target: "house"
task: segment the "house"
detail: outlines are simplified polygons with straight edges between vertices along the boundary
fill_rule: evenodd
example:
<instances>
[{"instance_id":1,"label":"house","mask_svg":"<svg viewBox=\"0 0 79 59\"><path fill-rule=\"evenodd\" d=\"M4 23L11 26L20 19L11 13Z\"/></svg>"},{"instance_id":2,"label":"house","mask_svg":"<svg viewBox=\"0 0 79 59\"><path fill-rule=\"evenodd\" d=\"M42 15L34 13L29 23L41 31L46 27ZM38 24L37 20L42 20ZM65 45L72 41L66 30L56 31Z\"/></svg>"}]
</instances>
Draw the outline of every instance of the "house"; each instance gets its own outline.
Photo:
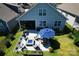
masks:
<instances>
[{"instance_id":1,"label":"house","mask_svg":"<svg viewBox=\"0 0 79 59\"><path fill-rule=\"evenodd\" d=\"M65 23L67 19L67 18L64 17L61 13L57 11L57 9L52 6L50 5L52 4L44 3L40 3L36 4L33 4L35 5L31 8L30 9L30 10L25 13L18 19L19 23L20 26L23 27L27 28L28 29L38 29L47 27L55 29L60 29L60 30L64 29Z\"/></svg>"},{"instance_id":2,"label":"house","mask_svg":"<svg viewBox=\"0 0 79 59\"><path fill-rule=\"evenodd\" d=\"M17 26L18 27L17 23L18 25L18 21L15 19L19 17L20 13L18 13L18 9L17 11L18 7L16 7L13 5L3 3L3 5L1 2L0 7L0 34L5 34L9 32L13 32L14 28L16 28L16 24Z\"/></svg>"},{"instance_id":3,"label":"house","mask_svg":"<svg viewBox=\"0 0 79 59\"><path fill-rule=\"evenodd\" d=\"M79 3L64 3L62 4L57 7L61 14L62 13L67 19L68 17L67 23L69 24L74 28L78 30L79 30Z\"/></svg>"}]
</instances>

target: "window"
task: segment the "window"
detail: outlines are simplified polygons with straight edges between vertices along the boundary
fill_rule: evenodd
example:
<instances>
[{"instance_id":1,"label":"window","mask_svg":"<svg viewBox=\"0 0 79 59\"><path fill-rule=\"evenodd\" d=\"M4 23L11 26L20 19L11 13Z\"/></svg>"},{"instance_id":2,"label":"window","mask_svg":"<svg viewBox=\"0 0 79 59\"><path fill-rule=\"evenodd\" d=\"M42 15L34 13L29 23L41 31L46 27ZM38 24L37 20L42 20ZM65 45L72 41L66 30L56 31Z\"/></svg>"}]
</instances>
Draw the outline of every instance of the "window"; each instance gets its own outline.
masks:
<instances>
[{"instance_id":1,"label":"window","mask_svg":"<svg viewBox=\"0 0 79 59\"><path fill-rule=\"evenodd\" d=\"M43 16L46 16L46 9L43 9Z\"/></svg>"},{"instance_id":2,"label":"window","mask_svg":"<svg viewBox=\"0 0 79 59\"><path fill-rule=\"evenodd\" d=\"M45 26L46 28L46 21L40 21L40 25L39 23L40 26Z\"/></svg>"},{"instance_id":3,"label":"window","mask_svg":"<svg viewBox=\"0 0 79 59\"><path fill-rule=\"evenodd\" d=\"M39 25L42 26L42 21L40 21Z\"/></svg>"},{"instance_id":4,"label":"window","mask_svg":"<svg viewBox=\"0 0 79 59\"><path fill-rule=\"evenodd\" d=\"M60 26L61 22L62 21L58 21L58 26Z\"/></svg>"},{"instance_id":5,"label":"window","mask_svg":"<svg viewBox=\"0 0 79 59\"><path fill-rule=\"evenodd\" d=\"M46 21L43 21L43 26L46 26Z\"/></svg>"},{"instance_id":6,"label":"window","mask_svg":"<svg viewBox=\"0 0 79 59\"><path fill-rule=\"evenodd\" d=\"M39 9L39 16L46 16L46 9Z\"/></svg>"},{"instance_id":7,"label":"window","mask_svg":"<svg viewBox=\"0 0 79 59\"><path fill-rule=\"evenodd\" d=\"M53 26L57 26L57 21L55 21L55 25Z\"/></svg>"},{"instance_id":8,"label":"window","mask_svg":"<svg viewBox=\"0 0 79 59\"><path fill-rule=\"evenodd\" d=\"M39 16L42 16L42 9L39 9Z\"/></svg>"},{"instance_id":9,"label":"window","mask_svg":"<svg viewBox=\"0 0 79 59\"><path fill-rule=\"evenodd\" d=\"M61 21L55 21L54 27L55 26L60 26L61 25Z\"/></svg>"}]
</instances>

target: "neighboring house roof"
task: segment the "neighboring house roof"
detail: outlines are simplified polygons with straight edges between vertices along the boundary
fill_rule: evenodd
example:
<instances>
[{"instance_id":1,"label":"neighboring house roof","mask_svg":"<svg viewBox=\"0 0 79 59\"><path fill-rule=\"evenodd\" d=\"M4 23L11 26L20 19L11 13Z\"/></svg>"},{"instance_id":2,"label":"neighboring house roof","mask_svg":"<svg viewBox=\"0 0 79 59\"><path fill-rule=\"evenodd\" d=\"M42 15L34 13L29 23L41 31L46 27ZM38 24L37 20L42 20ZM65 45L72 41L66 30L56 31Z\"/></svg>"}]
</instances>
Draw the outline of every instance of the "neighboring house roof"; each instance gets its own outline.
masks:
<instances>
[{"instance_id":1,"label":"neighboring house roof","mask_svg":"<svg viewBox=\"0 0 79 59\"><path fill-rule=\"evenodd\" d=\"M0 18L7 22L18 16L19 14L14 11L5 5L4 4L0 4Z\"/></svg>"},{"instance_id":2,"label":"neighboring house roof","mask_svg":"<svg viewBox=\"0 0 79 59\"><path fill-rule=\"evenodd\" d=\"M65 11L69 12L75 15L79 16L79 3L65 3L58 5L57 9L58 8Z\"/></svg>"},{"instance_id":3,"label":"neighboring house roof","mask_svg":"<svg viewBox=\"0 0 79 59\"><path fill-rule=\"evenodd\" d=\"M31 8L33 4L29 3L21 3L22 8L27 9Z\"/></svg>"},{"instance_id":4,"label":"neighboring house roof","mask_svg":"<svg viewBox=\"0 0 79 59\"><path fill-rule=\"evenodd\" d=\"M15 12L19 14L21 14L25 12L25 10L22 6L22 3L18 5L18 3L2 3L11 9Z\"/></svg>"},{"instance_id":5,"label":"neighboring house roof","mask_svg":"<svg viewBox=\"0 0 79 59\"><path fill-rule=\"evenodd\" d=\"M8 4L4 3L4 5L5 5L17 13L19 13L18 8L19 6L15 4L16 5L12 4Z\"/></svg>"},{"instance_id":6,"label":"neighboring house roof","mask_svg":"<svg viewBox=\"0 0 79 59\"><path fill-rule=\"evenodd\" d=\"M36 4L32 4L34 5L25 13L19 17L19 18L27 14L34 8L37 6L39 5L37 4L45 4L43 3L34 3ZM48 5L52 8L57 12L59 13L57 14L59 14L64 18L67 20L67 18L66 18L54 7L49 3L44 3Z\"/></svg>"}]
</instances>

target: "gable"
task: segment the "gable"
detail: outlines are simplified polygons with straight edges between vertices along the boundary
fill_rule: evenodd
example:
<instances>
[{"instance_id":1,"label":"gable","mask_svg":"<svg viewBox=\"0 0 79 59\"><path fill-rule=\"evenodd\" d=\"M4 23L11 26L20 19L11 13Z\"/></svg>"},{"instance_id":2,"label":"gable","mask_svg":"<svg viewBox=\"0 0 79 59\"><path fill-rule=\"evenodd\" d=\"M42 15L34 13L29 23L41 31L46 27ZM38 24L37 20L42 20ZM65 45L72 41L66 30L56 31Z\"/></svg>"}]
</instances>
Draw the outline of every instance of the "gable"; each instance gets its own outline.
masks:
<instances>
[{"instance_id":1,"label":"gable","mask_svg":"<svg viewBox=\"0 0 79 59\"><path fill-rule=\"evenodd\" d=\"M56 19L54 18L60 19L58 18L62 19L66 19L65 20L67 19L60 13L52 6L50 4L44 3L41 3L37 4L33 7L27 12L19 18L21 19L19 20L24 19L32 19L41 18L39 17L38 16L39 9L46 9L47 15L46 17L50 18L49 17Z\"/></svg>"}]
</instances>

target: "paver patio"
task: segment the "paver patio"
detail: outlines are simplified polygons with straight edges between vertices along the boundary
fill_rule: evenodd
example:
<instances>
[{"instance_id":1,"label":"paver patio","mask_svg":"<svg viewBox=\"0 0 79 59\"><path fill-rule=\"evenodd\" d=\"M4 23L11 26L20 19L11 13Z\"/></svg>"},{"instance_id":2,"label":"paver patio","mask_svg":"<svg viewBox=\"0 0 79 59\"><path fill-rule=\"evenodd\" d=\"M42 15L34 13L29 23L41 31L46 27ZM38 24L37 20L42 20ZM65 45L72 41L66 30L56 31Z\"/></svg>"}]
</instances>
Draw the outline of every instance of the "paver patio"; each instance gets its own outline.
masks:
<instances>
[{"instance_id":1,"label":"paver patio","mask_svg":"<svg viewBox=\"0 0 79 59\"><path fill-rule=\"evenodd\" d=\"M31 46L27 46L26 43L25 39L22 39L20 47L21 45L22 47L22 43L25 47L26 45L26 50L36 51L37 50L33 47L37 45L38 47L39 45L39 48L43 51L49 51L47 47L46 49L43 45L42 43L41 45L41 40L37 40L39 41L35 40L36 35L37 37L38 32L31 30L33 31L29 31L29 35L26 37L28 37L27 41L28 40L30 39L35 41L35 45ZM22 48L19 48L18 51L21 51ZM19 47L19 46L18 45L18 47Z\"/></svg>"}]
</instances>

